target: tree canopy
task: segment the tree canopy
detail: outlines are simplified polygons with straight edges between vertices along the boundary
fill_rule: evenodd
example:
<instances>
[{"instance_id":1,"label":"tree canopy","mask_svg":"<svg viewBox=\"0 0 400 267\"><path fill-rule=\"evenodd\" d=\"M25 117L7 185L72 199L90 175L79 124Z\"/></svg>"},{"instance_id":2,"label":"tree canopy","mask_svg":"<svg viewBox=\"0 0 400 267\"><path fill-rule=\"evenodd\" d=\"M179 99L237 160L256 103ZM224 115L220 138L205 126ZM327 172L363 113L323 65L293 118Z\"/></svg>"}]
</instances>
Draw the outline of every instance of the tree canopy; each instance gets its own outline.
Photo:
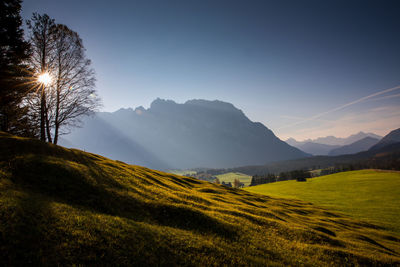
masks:
<instances>
[{"instance_id":1,"label":"tree canopy","mask_svg":"<svg viewBox=\"0 0 400 267\"><path fill-rule=\"evenodd\" d=\"M35 136L36 132L27 115L28 108L22 104L24 98L28 92L29 88L27 85L27 81L29 73L26 62L30 57L30 44L24 40L24 33L22 27L22 20L20 15L21 5L21 0L4 0L0 2L0 130L9 132L14 134L26 136Z\"/></svg>"}]
</instances>

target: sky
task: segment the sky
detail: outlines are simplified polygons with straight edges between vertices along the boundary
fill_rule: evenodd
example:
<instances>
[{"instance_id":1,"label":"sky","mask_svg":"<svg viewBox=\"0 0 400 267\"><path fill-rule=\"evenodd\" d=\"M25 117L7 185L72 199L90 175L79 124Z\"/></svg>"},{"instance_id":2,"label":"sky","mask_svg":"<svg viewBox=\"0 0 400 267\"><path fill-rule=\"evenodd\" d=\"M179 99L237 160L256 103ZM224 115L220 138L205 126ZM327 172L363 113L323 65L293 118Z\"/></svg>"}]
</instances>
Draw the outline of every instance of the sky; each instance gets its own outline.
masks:
<instances>
[{"instance_id":1,"label":"sky","mask_svg":"<svg viewBox=\"0 0 400 267\"><path fill-rule=\"evenodd\" d=\"M362 131L384 135L400 126L400 46L400 1L314 0L293 1L178 0L103 1L99 0L25 0L22 5L22 18L29 19L33 12L46 13L58 23L65 24L81 36L96 73L98 93L103 103L102 111L114 111L121 108L142 106L148 108L155 98L171 99L179 104L191 99L222 100L233 104L240 109L253 121L262 122L283 140L293 137L299 140L331 135L343 137Z\"/></svg>"}]
</instances>

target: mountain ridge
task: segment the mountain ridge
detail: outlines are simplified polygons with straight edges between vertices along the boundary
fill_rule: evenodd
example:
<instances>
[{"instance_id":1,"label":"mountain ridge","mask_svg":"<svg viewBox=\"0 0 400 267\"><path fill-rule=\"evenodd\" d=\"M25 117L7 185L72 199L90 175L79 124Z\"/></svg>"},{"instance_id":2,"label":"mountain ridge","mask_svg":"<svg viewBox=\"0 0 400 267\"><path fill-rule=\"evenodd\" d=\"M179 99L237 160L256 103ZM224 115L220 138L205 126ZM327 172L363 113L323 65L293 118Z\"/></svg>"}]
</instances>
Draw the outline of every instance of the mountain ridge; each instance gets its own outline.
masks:
<instances>
[{"instance_id":1,"label":"mountain ridge","mask_svg":"<svg viewBox=\"0 0 400 267\"><path fill-rule=\"evenodd\" d=\"M333 156L338 155L353 154L364 151L368 150L379 142L379 139L374 138L369 136L362 139L348 145L343 146L336 149L330 150L329 155Z\"/></svg>"},{"instance_id":2,"label":"mountain ridge","mask_svg":"<svg viewBox=\"0 0 400 267\"><path fill-rule=\"evenodd\" d=\"M331 135L331 136L320 137L313 139L308 139L301 141L297 141L297 140L293 138L289 138L285 141L294 146L297 146L308 142L335 146L341 146L348 145L369 136L375 138L380 139L383 137L370 132L366 133L362 131L358 132L358 133L350 135L347 137L336 137Z\"/></svg>"},{"instance_id":3,"label":"mountain ridge","mask_svg":"<svg viewBox=\"0 0 400 267\"><path fill-rule=\"evenodd\" d=\"M338 149L341 147L350 145L367 137L371 137L377 139L381 139L382 137L377 135L373 133L365 133L361 131L357 133L344 138L340 138L333 136L320 137L313 139L309 139L302 141L298 141L293 138L289 138L285 141L290 145L296 147L305 152L311 154L315 156L322 155L322 156L326 155L330 155L331 151ZM357 152L355 149L353 153L360 152L361 147Z\"/></svg>"},{"instance_id":4,"label":"mountain ridge","mask_svg":"<svg viewBox=\"0 0 400 267\"><path fill-rule=\"evenodd\" d=\"M330 145L317 143L311 142L304 142L294 146L305 152L316 156L317 155L328 155L330 151L342 147L338 145Z\"/></svg>"},{"instance_id":5,"label":"mountain ridge","mask_svg":"<svg viewBox=\"0 0 400 267\"><path fill-rule=\"evenodd\" d=\"M393 130L385 136L376 144L372 147L371 146L370 150L376 150L392 144L395 144L400 142L400 128Z\"/></svg>"},{"instance_id":6,"label":"mountain ridge","mask_svg":"<svg viewBox=\"0 0 400 267\"><path fill-rule=\"evenodd\" d=\"M233 104L217 100L212 101L197 99L189 100L181 105L171 100L165 100L158 98L152 102L148 110L142 107L134 108L120 109L112 113L106 112L96 113L93 117L85 119L85 123L91 127L85 126L64 137L68 141L74 145L74 147L101 154L130 163L148 166L157 169L184 169L200 167L232 167L250 164L261 164L272 161L305 157L309 155L300 150L288 145L277 137L270 129L258 122L253 122L246 117L242 110L236 108ZM118 155L110 153L110 148L107 142L116 142L103 134L103 127L114 128L115 138L123 143L115 145L130 147L130 141L143 147L142 152L136 153L133 148L130 154ZM134 161L131 159L143 153L149 155L147 161L141 160ZM156 159L151 159L152 154Z\"/></svg>"}]
</instances>

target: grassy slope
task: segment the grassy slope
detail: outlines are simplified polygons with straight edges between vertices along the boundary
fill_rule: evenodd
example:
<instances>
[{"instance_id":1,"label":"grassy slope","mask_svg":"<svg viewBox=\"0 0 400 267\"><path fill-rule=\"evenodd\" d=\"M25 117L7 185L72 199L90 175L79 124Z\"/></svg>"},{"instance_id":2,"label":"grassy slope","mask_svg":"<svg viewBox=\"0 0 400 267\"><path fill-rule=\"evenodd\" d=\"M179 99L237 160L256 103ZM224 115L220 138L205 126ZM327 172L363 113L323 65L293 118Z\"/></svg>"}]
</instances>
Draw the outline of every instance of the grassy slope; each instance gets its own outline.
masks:
<instances>
[{"instance_id":1,"label":"grassy slope","mask_svg":"<svg viewBox=\"0 0 400 267\"><path fill-rule=\"evenodd\" d=\"M12 137L0 133L0 265L66 265L73 264L96 265L156 265L192 264L205 265L301 265L371 265L400 264L400 238L375 226L332 213L302 201L272 198L192 179L125 164L92 154L41 143L35 140Z\"/></svg>"},{"instance_id":2,"label":"grassy slope","mask_svg":"<svg viewBox=\"0 0 400 267\"><path fill-rule=\"evenodd\" d=\"M354 217L385 225L394 231L400 233L400 172L396 172L369 170L345 172L309 179L305 182L287 181L250 187L247 191L273 196L295 198L299 199L332 209L344 212Z\"/></svg>"},{"instance_id":3,"label":"grassy slope","mask_svg":"<svg viewBox=\"0 0 400 267\"><path fill-rule=\"evenodd\" d=\"M239 179L240 181L240 182L244 183L245 186L249 186L251 182L251 179L252 177L248 175L236 172L231 172L223 174L220 175L216 175L216 178L217 176L222 184L223 181L227 183L231 182L233 185L233 183L235 179Z\"/></svg>"}]
</instances>

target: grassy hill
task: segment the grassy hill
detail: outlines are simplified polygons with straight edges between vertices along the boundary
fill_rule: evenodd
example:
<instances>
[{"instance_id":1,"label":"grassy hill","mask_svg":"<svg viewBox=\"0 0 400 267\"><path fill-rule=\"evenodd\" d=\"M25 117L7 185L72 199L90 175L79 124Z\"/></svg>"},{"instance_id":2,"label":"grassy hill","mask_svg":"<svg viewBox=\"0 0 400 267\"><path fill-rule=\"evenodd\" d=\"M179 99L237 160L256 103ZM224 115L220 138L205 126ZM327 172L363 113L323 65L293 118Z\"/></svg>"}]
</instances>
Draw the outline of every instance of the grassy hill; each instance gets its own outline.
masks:
<instances>
[{"instance_id":1,"label":"grassy hill","mask_svg":"<svg viewBox=\"0 0 400 267\"><path fill-rule=\"evenodd\" d=\"M305 182L287 181L250 187L246 191L273 196L295 198L310 202L334 210L341 211L354 217L366 220L386 226L400 234L400 172L372 170L363 170L359 171L344 172L310 179Z\"/></svg>"},{"instance_id":2,"label":"grassy hill","mask_svg":"<svg viewBox=\"0 0 400 267\"><path fill-rule=\"evenodd\" d=\"M240 181L240 182L244 183L245 186L249 186L251 182L252 176L236 172L231 172L227 173L221 174L215 176L218 177L221 183L224 181L226 183L232 182L232 185L235 179L239 179Z\"/></svg>"},{"instance_id":3,"label":"grassy hill","mask_svg":"<svg viewBox=\"0 0 400 267\"><path fill-rule=\"evenodd\" d=\"M200 265L207 266L236 265L337 265L400 265L400 238L375 225L340 215L299 200L290 200L264 196L209 183L186 177L182 177L120 162L77 150L67 149L35 140L15 137L0 133L0 265L103 265Z\"/></svg>"}]
</instances>

